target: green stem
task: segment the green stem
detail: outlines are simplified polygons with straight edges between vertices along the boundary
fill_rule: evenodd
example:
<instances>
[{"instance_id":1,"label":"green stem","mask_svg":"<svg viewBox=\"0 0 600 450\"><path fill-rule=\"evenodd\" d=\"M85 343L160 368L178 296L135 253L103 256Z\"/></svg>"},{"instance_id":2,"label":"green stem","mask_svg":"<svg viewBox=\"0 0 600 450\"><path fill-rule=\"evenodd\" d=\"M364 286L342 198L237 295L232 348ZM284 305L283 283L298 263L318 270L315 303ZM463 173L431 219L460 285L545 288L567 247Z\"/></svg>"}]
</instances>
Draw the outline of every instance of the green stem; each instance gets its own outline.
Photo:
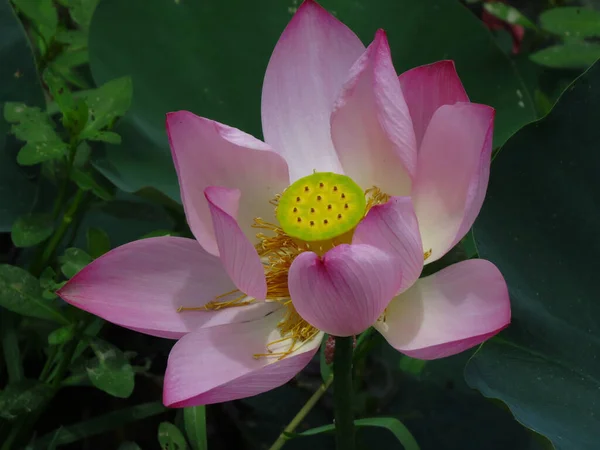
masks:
<instances>
[{"instance_id":1,"label":"green stem","mask_svg":"<svg viewBox=\"0 0 600 450\"><path fill-rule=\"evenodd\" d=\"M52 236L45 248L40 258L32 265L31 272L34 276L39 276L39 275L50 260L64 236L73 221L78 208L85 196L85 191L78 189L69 208L64 215L60 224Z\"/></svg>"},{"instance_id":2,"label":"green stem","mask_svg":"<svg viewBox=\"0 0 600 450\"><path fill-rule=\"evenodd\" d=\"M333 368L334 377L335 381L334 386L334 408L335 424L336 446L336 450L355 450L355 434L353 412L353 392L352 377L353 337L335 337L335 348Z\"/></svg>"},{"instance_id":3,"label":"green stem","mask_svg":"<svg viewBox=\"0 0 600 450\"><path fill-rule=\"evenodd\" d=\"M280 450L289 439L288 435L286 434L293 433L298 426L304 419L331 385L333 381L333 375L330 375L327 379L315 392L287 426L274 443L268 450Z\"/></svg>"},{"instance_id":4,"label":"green stem","mask_svg":"<svg viewBox=\"0 0 600 450\"><path fill-rule=\"evenodd\" d=\"M71 139L69 151L67 158L66 172L60 186L58 195L55 201L53 209L52 216L55 220L57 218L62 208L66 198L70 177L71 172L74 164L77 147L79 143L77 139Z\"/></svg>"}]
</instances>

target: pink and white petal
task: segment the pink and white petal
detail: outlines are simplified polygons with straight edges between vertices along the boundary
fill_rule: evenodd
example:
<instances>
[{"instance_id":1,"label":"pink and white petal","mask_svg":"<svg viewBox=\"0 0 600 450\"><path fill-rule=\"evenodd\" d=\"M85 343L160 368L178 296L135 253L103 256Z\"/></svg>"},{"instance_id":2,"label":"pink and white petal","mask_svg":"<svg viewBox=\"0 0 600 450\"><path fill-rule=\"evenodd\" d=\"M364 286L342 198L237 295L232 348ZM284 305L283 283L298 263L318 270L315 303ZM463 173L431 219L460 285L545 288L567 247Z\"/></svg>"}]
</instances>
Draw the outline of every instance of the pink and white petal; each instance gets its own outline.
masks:
<instances>
[{"instance_id":1,"label":"pink and white petal","mask_svg":"<svg viewBox=\"0 0 600 450\"><path fill-rule=\"evenodd\" d=\"M421 144L425 132L433 115L438 108L444 105L452 105L459 102L470 102L458 75L453 61L445 60L414 68L401 74L399 78L403 93L411 115L418 148Z\"/></svg>"},{"instance_id":2,"label":"pink and white petal","mask_svg":"<svg viewBox=\"0 0 600 450\"><path fill-rule=\"evenodd\" d=\"M349 336L359 334L372 325L382 313L401 286L401 276L397 260L390 253L369 245L351 245L343 244L334 248L321 257L312 252L305 252L296 257L290 268L288 280L291 299L296 310L309 324L325 332L335 336Z\"/></svg>"},{"instance_id":3,"label":"pink and white petal","mask_svg":"<svg viewBox=\"0 0 600 450\"><path fill-rule=\"evenodd\" d=\"M484 341L509 325L511 316L509 296L506 283L498 269L490 261L473 259L461 262L448 267L433 275L418 280L413 287L393 300L387 308L384 322L380 321L374 326L394 348L411 357L422 359L436 359L459 353Z\"/></svg>"},{"instance_id":4,"label":"pink and white petal","mask_svg":"<svg viewBox=\"0 0 600 450\"><path fill-rule=\"evenodd\" d=\"M255 248L241 230L236 219L241 194L238 189L230 189L222 187L207 187L204 192L208 202L221 261L228 275L240 291L259 300L265 300L267 288L263 265Z\"/></svg>"},{"instance_id":5,"label":"pink and white petal","mask_svg":"<svg viewBox=\"0 0 600 450\"><path fill-rule=\"evenodd\" d=\"M281 36L273 52L266 71L262 95L262 123L265 140L286 159L289 165L291 182L310 174L315 170L343 173L331 140L329 118L334 102L351 66L364 50L364 46L352 31L312 0L307 0L301 5Z\"/></svg>"},{"instance_id":6,"label":"pink and white petal","mask_svg":"<svg viewBox=\"0 0 600 450\"><path fill-rule=\"evenodd\" d=\"M392 62L389 45L384 31L379 30L373 42L351 68L348 81L344 85L331 116L331 133L335 148L345 174L351 177L362 187L366 189L376 186L391 195L409 195L416 168L417 150L413 127L408 107L404 99L398 78Z\"/></svg>"},{"instance_id":7,"label":"pink and white petal","mask_svg":"<svg viewBox=\"0 0 600 450\"><path fill-rule=\"evenodd\" d=\"M396 257L402 277L399 293L409 288L419 277L422 271L424 258L423 250L418 223L410 197L391 197L387 203L380 205L373 206L365 217L356 228L352 242L354 244L367 244L392 253Z\"/></svg>"},{"instance_id":8,"label":"pink and white petal","mask_svg":"<svg viewBox=\"0 0 600 450\"><path fill-rule=\"evenodd\" d=\"M266 304L228 310L226 314L209 312L177 312L180 307L200 307L219 296L236 289L218 258L206 252L195 240L175 237L156 237L132 242L112 250L85 267L57 292L62 299L71 304L115 324L151 335L176 339L191 331L204 326L212 326L220 323L245 321L262 316L273 310L272 305Z\"/></svg>"},{"instance_id":9,"label":"pink and white petal","mask_svg":"<svg viewBox=\"0 0 600 450\"><path fill-rule=\"evenodd\" d=\"M175 407L184 407L223 402L256 395L275 388L287 382L306 366L318 349L322 338L322 332L287 356L279 361L276 356L254 358L254 355L268 353L267 344L281 338L277 326L284 316L284 312L279 310L258 320L242 323L202 329L185 336L175 344L169 356L164 384L163 401L166 406Z\"/></svg>"},{"instance_id":10,"label":"pink and white petal","mask_svg":"<svg viewBox=\"0 0 600 450\"><path fill-rule=\"evenodd\" d=\"M419 223L424 249L432 251L427 263L437 260L449 250L462 238L477 215L487 188L490 160L494 111L492 107L471 103L459 103L452 105L444 105L435 112L425 134L418 157L417 178L411 195Z\"/></svg>"},{"instance_id":11,"label":"pink and white petal","mask_svg":"<svg viewBox=\"0 0 600 450\"><path fill-rule=\"evenodd\" d=\"M240 189L241 197L238 218L242 230L250 240L254 242L256 232L251 226L255 217L260 217L266 220L274 220L275 216L270 200L287 187L289 183L288 169L285 160L264 143L237 129L195 115L187 111L180 111L167 114L166 124L172 153L180 184L181 194L188 223L195 237L208 252L218 256L218 251L208 205L203 193L207 186L221 186Z\"/></svg>"}]
</instances>

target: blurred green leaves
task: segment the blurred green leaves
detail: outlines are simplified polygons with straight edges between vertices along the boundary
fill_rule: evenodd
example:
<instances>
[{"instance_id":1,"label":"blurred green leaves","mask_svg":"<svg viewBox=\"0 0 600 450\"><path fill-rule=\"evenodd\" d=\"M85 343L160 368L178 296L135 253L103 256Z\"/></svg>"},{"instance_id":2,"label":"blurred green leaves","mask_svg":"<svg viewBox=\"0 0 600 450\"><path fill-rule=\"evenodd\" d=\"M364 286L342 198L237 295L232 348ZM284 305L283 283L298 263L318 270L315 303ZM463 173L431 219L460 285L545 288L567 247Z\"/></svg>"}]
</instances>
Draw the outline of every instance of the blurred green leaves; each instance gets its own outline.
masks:
<instances>
[{"instance_id":1,"label":"blurred green leaves","mask_svg":"<svg viewBox=\"0 0 600 450\"><path fill-rule=\"evenodd\" d=\"M111 395L122 398L126 398L130 396L134 388L134 372L132 367L123 353L113 345L105 341L98 339L94 339L90 345L95 354L95 358L89 361L86 367L86 371L90 380L94 386Z\"/></svg>"},{"instance_id":2,"label":"blurred green leaves","mask_svg":"<svg viewBox=\"0 0 600 450\"><path fill-rule=\"evenodd\" d=\"M12 241L16 247L32 247L44 241L49 238L54 230L54 226L52 218L50 214L33 213L35 214L29 214L19 217L13 224L11 234Z\"/></svg>"},{"instance_id":3,"label":"blurred green leaves","mask_svg":"<svg viewBox=\"0 0 600 450\"><path fill-rule=\"evenodd\" d=\"M511 326L498 337L486 343L472 358L466 368L466 381L485 395L504 401L511 409L517 420L549 438L558 450L595 450L600 439L600 430L596 417L600 400L600 331L600 304L597 300L597 255L600 250L600 186L598 182L600 129L597 124L600 107L600 64L596 63L567 89L550 113L543 119L525 127L506 143L494 161L486 202L475 225L475 235L480 256L497 264L507 281L511 295L513 317Z\"/></svg>"},{"instance_id":4,"label":"blurred green leaves","mask_svg":"<svg viewBox=\"0 0 600 450\"><path fill-rule=\"evenodd\" d=\"M187 450L188 448L185 438L180 430L176 426L169 422L163 422L159 425L158 434L158 439L160 446L162 450Z\"/></svg>"},{"instance_id":5,"label":"blurred green leaves","mask_svg":"<svg viewBox=\"0 0 600 450\"><path fill-rule=\"evenodd\" d=\"M37 410L48 400L51 398L53 389L48 384L33 380L26 379L16 383L8 384L0 394L0 417L9 420L13 420Z\"/></svg>"}]
</instances>

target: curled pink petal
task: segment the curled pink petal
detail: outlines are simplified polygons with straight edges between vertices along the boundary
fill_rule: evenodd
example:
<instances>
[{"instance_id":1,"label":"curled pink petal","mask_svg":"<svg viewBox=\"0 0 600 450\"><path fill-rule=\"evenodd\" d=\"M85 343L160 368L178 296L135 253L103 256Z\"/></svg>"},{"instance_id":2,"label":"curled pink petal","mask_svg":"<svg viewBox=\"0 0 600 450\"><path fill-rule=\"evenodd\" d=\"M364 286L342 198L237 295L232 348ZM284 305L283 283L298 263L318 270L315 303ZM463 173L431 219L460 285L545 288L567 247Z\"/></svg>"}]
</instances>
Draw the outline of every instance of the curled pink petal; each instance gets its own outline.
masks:
<instances>
[{"instance_id":1,"label":"curled pink petal","mask_svg":"<svg viewBox=\"0 0 600 450\"><path fill-rule=\"evenodd\" d=\"M421 359L437 359L461 352L482 342L508 326L511 317L509 296L506 284L499 270L490 261L474 259L461 262L448 267L433 275L418 280L411 289L395 298L386 309L385 322L378 322L375 326L392 346L406 355Z\"/></svg>"},{"instance_id":2,"label":"curled pink petal","mask_svg":"<svg viewBox=\"0 0 600 450\"><path fill-rule=\"evenodd\" d=\"M170 338L178 338L195 329L207 326L251 320L263 316L274 309L270 303L218 312L199 311L177 312L180 307L199 307L221 295L236 289L218 258L206 252L195 240L175 237L158 237L131 242L117 248L97 259L83 269L58 291L59 296L68 303L118 325L151 335Z\"/></svg>"},{"instance_id":3,"label":"curled pink petal","mask_svg":"<svg viewBox=\"0 0 600 450\"><path fill-rule=\"evenodd\" d=\"M274 50L265 74L262 96L262 121L265 140L286 159L290 167L290 177L292 182L317 170L343 173L331 141L329 119L333 104L351 66L364 50L364 46L352 31L316 3L310 0L303 2L283 33Z\"/></svg>"},{"instance_id":4,"label":"curled pink petal","mask_svg":"<svg viewBox=\"0 0 600 450\"><path fill-rule=\"evenodd\" d=\"M221 187L209 187L204 190L208 202L221 261L226 271L240 291L259 300L263 300L266 296L267 288L263 265L255 248L241 230L236 220L240 196L240 191L236 189L229 189Z\"/></svg>"},{"instance_id":5,"label":"curled pink petal","mask_svg":"<svg viewBox=\"0 0 600 450\"><path fill-rule=\"evenodd\" d=\"M419 222L424 250L432 252L426 263L437 260L455 245L467 232L480 210L487 187L491 152L494 112L492 107L471 103L457 103L440 107L434 114L425 133L418 157L417 178L411 195Z\"/></svg>"},{"instance_id":6,"label":"curled pink petal","mask_svg":"<svg viewBox=\"0 0 600 450\"><path fill-rule=\"evenodd\" d=\"M424 257L418 223L410 197L391 197L387 203L380 205L373 206L366 216L356 228L353 238L352 244L367 244L392 253L396 256L398 266L402 275L402 280L399 293L410 287L420 276L423 266Z\"/></svg>"},{"instance_id":7,"label":"curled pink petal","mask_svg":"<svg viewBox=\"0 0 600 450\"><path fill-rule=\"evenodd\" d=\"M241 197L238 218L241 230L254 243L256 231L251 227L256 216L270 221L275 220L273 208L269 201L289 185L287 165L284 159L272 150L268 145L237 129L195 115L187 111L180 111L167 114L166 125L173 157L179 180L181 195L188 223L194 235L204 248L214 255L218 255L218 251L208 205L203 194L205 188L209 186L222 186L241 190Z\"/></svg>"},{"instance_id":8,"label":"curled pink petal","mask_svg":"<svg viewBox=\"0 0 600 450\"><path fill-rule=\"evenodd\" d=\"M438 108L444 105L452 105L459 102L469 102L469 99L459 78L453 61L447 60L414 68L400 75L399 79L406 102L408 106L414 127L417 146L420 146L426 130L433 115Z\"/></svg>"},{"instance_id":9,"label":"curled pink petal","mask_svg":"<svg viewBox=\"0 0 600 450\"><path fill-rule=\"evenodd\" d=\"M303 252L293 261L289 273L289 290L294 307L305 320L318 329L335 336L349 336L361 333L375 322L401 286L401 275L397 261L392 254L369 245L349 245L343 244L332 249L321 258L313 252Z\"/></svg>"},{"instance_id":10,"label":"curled pink petal","mask_svg":"<svg viewBox=\"0 0 600 450\"><path fill-rule=\"evenodd\" d=\"M391 195L408 195L416 168L417 150L412 121L392 62L389 45L385 33L379 29L373 42L351 68L349 78L336 102L331 118L331 134L337 153L345 174L351 177L362 187L366 189L376 186Z\"/></svg>"},{"instance_id":11,"label":"curled pink petal","mask_svg":"<svg viewBox=\"0 0 600 450\"><path fill-rule=\"evenodd\" d=\"M201 329L184 337L175 344L169 357L164 384L163 401L165 405L172 407L184 407L228 401L256 395L275 388L287 382L306 366L318 349L322 338L321 333L281 360L275 356L265 357L254 357L254 355L267 353L267 344L280 338L276 326L283 317L283 311L276 311L261 319L239 324Z\"/></svg>"}]
</instances>

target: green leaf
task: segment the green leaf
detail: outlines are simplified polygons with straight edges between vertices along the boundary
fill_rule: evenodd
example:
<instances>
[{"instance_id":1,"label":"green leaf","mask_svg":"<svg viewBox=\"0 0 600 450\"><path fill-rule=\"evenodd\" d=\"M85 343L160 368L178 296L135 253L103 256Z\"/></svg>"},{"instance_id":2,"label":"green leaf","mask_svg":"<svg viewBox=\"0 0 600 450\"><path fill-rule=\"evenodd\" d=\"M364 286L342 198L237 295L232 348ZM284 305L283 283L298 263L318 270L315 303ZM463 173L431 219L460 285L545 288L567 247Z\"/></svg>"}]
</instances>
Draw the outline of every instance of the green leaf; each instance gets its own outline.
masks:
<instances>
[{"instance_id":1,"label":"green leaf","mask_svg":"<svg viewBox=\"0 0 600 450\"><path fill-rule=\"evenodd\" d=\"M33 22L35 28L44 39L47 46L57 31L58 19L58 15L56 10L54 7L52 0L37 0L33 1L29 0L12 0L13 3L19 10L23 14Z\"/></svg>"},{"instance_id":2,"label":"green leaf","mask_svg":"<svg viewBox=\"0 0 600 450\"><path fill-rule=\"evenodd\" d=\"M20 165L27 166L38 164L43 162L62 158L67 154L68 146L63 142L59 140L47 142L29 142L22 147L17 156L17 161Z\"/></svg>"},{"instance_id":3,"label":"green leaf","mask_svg":"<svg viewBox=\"0 0 600 450\"><path fill-rule=\"evenodd\" d=\"M419 450L419 447L416 441L410 432L398 419L391 417L378 417L374 418L367 418L355 420L354 422L356 427L379 427L384 428L391 432L403 446L405 450ZM311 429L300 433L292 434L290 432L289 437L310 436L327 432L331 432L335 430L335 425L331 424Z\"/></svg>"},{"instance_id":4,"label":"green leaf","mask_svg":"<svg viewBox=\"0 0 600 450\"><path fill-rule=\"evenodd\" d=\"M72 324L67 326L62 327L55 330L48 335L48 345L60 345L65 343L69 341L74 337L75 333L75 326L76 325Z\"/></svg>"},{"instance_id":5,"label":"green leaf","mask_svg":"<svg viewBox=\"0 0 600 450\"><path fill-rule=\"evenodd\" d=\"M74 168L71 172L70 176L71 180L77 184L80 188L84 190L93 192L99 198L106 201L110 201L114 199L114 194L106 187L100 184L91 173L77 168Z\"/></svg>"},{"instance_id":6,"label":"green leaf","mask_svg":"<svg viewBox=\"0 0 600 450\"><path fill-rule=\"evenodd\" d=\"M90 380L94 386L111 395L121 398L128 398L133 391L135 382L133 369L121 351L117 348L105 341L97 339L91 342L91 346L96 356L94 359L89 362L86 368L87 373Z\"/></svg>"},{"instance_id":7,"label":"green leaf","mask_svg":"<svg viewBox=\"0 0 600 450\"><path fill-rule=\"evenodd\" d=\"M87 137L87 139L94 141L98 141L105 142L112 144L121 144L121 136L116 133L108 131L101 131Z\"/></svg>"},{"instance_id":8,"label":"green leaf","mask_svg":"<svg viewBox=\"0 0 600 450\"><path fill-rule=\"evenodd\" d=\"M162 450L185 450L188 448L184 437L180 430L176 426L169 422L163 422L159 425L158 434L158 440Z\"/></svg>"},{"instance_id":9,"label":"green leaf","mask_svg":"<svg viewBox=\"0 0 600 450\"><path fill-rule=\"evenodd\" d=\"M537 27L525 16L516 8L504 3L496 2L489 3L485 3L483 6L486 11L503 21L515 25L519 25L531 29L536 29Z\"/></svg>"},{"instance_id":10,"label":"green leaf","mask_svg":"<svg viewBox=\"0 0 600 450\"><path fill-rule=\"evenodd\" d=\"M88 37L87 33L81 30L61 30L56 34L55 38L58 42L69 45L71 49L78 49L82 48L87 47L87 41Z\"/></svg>"},{"instance_id":11,"label":"green leaf","mask_svg":"<svg viewBox=\"0 0 600 450\"><path fill-rule=\"evenodd\" d=\"M206 427L206 407L203 405L200 406L184 408L183 415L186 434L191 444L192 450L208 450Z\"/></svg>"},{"instance_id":12,"label":"green leaf","mask_svg":"<svg viewBox=\"0 0 600 450\"><path fill-rule=\"evenodd\" d=\"M92 262L92 258L83 250L76 248L67 248L63 255L58 258L58 260L61 265L61 271L67 278L71 278L88 264Z\"/></svg>"},{"instance_id":13,"label":"green leaf","mask_svg":"<svg viewBox=\"0 0 600 450\"><path fill-rule=\"evenodd\" d=\"M541 27L546 31L560 35L566 38L580 38L600 36L600 12L582 7L575 6L573 7L562 7L550 9L542 13L539 18Z\"/></svg>"},{"instance_id":14,"label":"green leaf","mask_svg":"<svg viewBox=\"0 0 600 450\"><path fill-rule=\"evenodd\" d=\"M600 404L600 359L593 356L600 354L600 304L598 300L598 269L597 255L600 248L600 184L597 179L600 168L598 113L600 109L600 64L596 63L567 89L546 117L523 128L503 147L494 161L486 201L475 225L475 235L481 257L496 264L507 281L511 295L512 325L499 336L488 342L472 357L465 370L467 382L486 396L499 399L506 403L519 422L548 437L558 450L596 450L600 437L596 413Z\"/></svg>"},{"instance_id":15,"label":"green leaf","mask_svg":"<svg viewBox=\"0 0 600 450\"><path fill-rule=\"evenodd\" d=\"M27 107L24 103L12 102L6 102L4 105L4 118L7 122L11 123L15 123L19 122L25 118L27 113Z\"/></svg>"},{"instance_id":16,"label":"green leaf","mask_svg":"<svg viewBox=\"0 0 600 450\"><path fill-rule=\"evenodd\" d=\"M0 107L6 112L5 103L14 102L22 105L41 106L45 104L44 94L38 78L36 65L26 33L8 1L0 1L0 29L4 38L0 40ZM18 150L23 144L7 135L10 127L4 119L0 117L0 232L9 232L13 222L18 216L32 211L32 206L36 198L36 184L31 180L29 175L16 162L16 155Z\"/></svg>"},{"instance_id":17,"label":"green leaf","mask_svg":"<svg viewBox=\"0 0 600 450\"><path fill-rule=\"evenodd\" d=\"M15 383L20 382L23 378L23 370L17 332L18 321L19 317L9 311L3 311L0 315L0 332L2 344L2 351L4 358L9 383Z\"/></svg>"},{"instance_id":18,"label":"green leaf","mask_svg":"<svg viewBox=\"0 0 600 450\"><path fill-rule=\"evenodd\" d=\"M81 139L89 139L93 136L96 136L101 129L111 126L116 119L126 113L130 106L132 94L132 82L130 77L122 77L107 82L99 88L89 92L85 97L86 102L89 108L89 120L81 135Z\"/></svg>"},{"instance_id":19,"label":"green leaf","mask_svg":"<svg viewBox=\"0 0 600 450\"><path fill-rule=\"evenodd\" d=\"M49 385L35 380L26 380L15 383L9 383L0 394L0 417L8 420L12 420L35 411L51 398L53 390Z\"/></svg>"},{"instance_id":20,"label":"green leaf","mask_svg":"<svg viewBox=\"0 0 600 450\"><path fill-rule=\"evenodd\" d=\"M57 446L60 445L68 445L86 438L100 434L110 430L122 428L127 424L135 422L166 412L167 408L163 406L161 402L149 402L113 412L71 425L62 427L35 440L32 444L34 450L46 450L50 442L54 439Z\"/></svg>"},{"instance_id":21,"label":"green leaf","mask_svg":"<svg viewBox=\"0 0 600 450\"><path fill-rule=\"evenodd\" d=\"M89 53L87 48L68 48L61 53L53 60L53 64L60 67L64 69L68 69L80 66L89 62Z\"/></svg>"},{"instance_id":22,"label":"green leaf","mask_svg":"<svg viewBox=\"0 0 600 450\"><path fill-rule=\"evenodd\" d=\"M261 136L260 104L262 83L270 55L295 8L278 0L265 0L258 2L237 2L234 9L229 2L142 0L100 2L95 14L89 44L91 69L97 84L124 74L130 74L135 88L132 108L115 129L122 137L121 146L107 146L105 155L95 155L94 165L121 189L132 192L147 186L155 187L175 199L179 199L179 189L164 127L164 112L184 109L238 128L257 137ZM371 42L378 28L386 28L397 72L443 59L453 59L471 100L496 107L495 145L500 145L522 125L536 118L534 108L527 90L508 58L497 48L490 34L475 16L457 1L421 0L371 0L366 7L364 2L343 0L322 0L322 4L357 33L364 43ZM131 39L132 34L141 40Z\"/></svg>"},{"instance_id":23,"label":"green leaf","mask_svg":"<svg viewBox=\"0 0 600 450\"><path fill-rule=\"evenodd\" d=\"M54 100L63 116L62 122L72 135L76 136L85 127L88 117L88 109L84 100L75 98L61 77L57 76L53 71L47 68L44 74L44 80L47 85Z\"/></svg>"},{"instance_id":24,"label":"green leaf","mask_svg":"<svg viewBox=\"0 0 600 450\"><path fill-rule=\"evenodd\" d=\"M413 358L405 355L401 355L399 363L399 369L406 373L413 375L418 377L423 371L426 365L427 361Z\"/></svg>"},{"instance_id":25,"label":"green leaf","mask_svg":"<svg viewBox=\"0 0 600 450\"><path fill-rule=\"evenodd\" d=\"M108 252L111 248L110 239L107 233L100 228L92 227L87 230L87 243L88 251L91 257L95 259L99 257Z\"/></svg>"},{"instance_id":26,"label":"green leaf","mask_svg":"<svg viewBox=\"0 0 600 450\"><path fill-rule=\"evenodd\" d=\"M54 228L54 224L51 215L45 214L34 213L19 217L14 223L11 232L12 241L16 247L32 247L44 241L52 235Z\"/></svg>"},{"instance_id":27,"label":"green leaf","mask_svg":"<svg viewBox=\"0 0 600 450\"><path fill-rule=\"evenodd\" d=\"M70 14L73 20L78 24L86 31L89 27L90 23L96 7L99 1L100 0L66 0L65 2L67 7L69 8Z\"/></svg>"},{"instance_id":28,"label":"green leaf","mask_svg":"<svg viewBox=\"0 0 600 450\"><path fill-rule=\"evenodd\" d=\"M565 69L584 69L588 67L600 58L600 44L585 42L568 42L543 49L530 55L530 59L536 63L545 67Z\"/></svg>"},{"instance_id":29,"label":"green leaf","mask_svg":"<svg viewBox=\"0 0 600 450\"><path fill-rule=\"evenodd\" d=\"M39 280L40 286L43 289L42 296L44 299L51 300L57 297L55 292L63 286L66 283L64 282L59 283L55 282L56 273L52 267L46 267L40 276Z\"/></svg>"},{"instance_id":30,"label":"green leaf","mask_svg":"<svg viewBox=\"0 0 600 450\"><path fill-rule=\"evenodd\" d=\"M42 298L42 290L37 279L28 272L18 267L5 264L0 265L0 306L22 315L36 318L52 320L61 323L66 324L70 323L62 314L58 309L55 304Z\"/></svg>"}]
</instances>

